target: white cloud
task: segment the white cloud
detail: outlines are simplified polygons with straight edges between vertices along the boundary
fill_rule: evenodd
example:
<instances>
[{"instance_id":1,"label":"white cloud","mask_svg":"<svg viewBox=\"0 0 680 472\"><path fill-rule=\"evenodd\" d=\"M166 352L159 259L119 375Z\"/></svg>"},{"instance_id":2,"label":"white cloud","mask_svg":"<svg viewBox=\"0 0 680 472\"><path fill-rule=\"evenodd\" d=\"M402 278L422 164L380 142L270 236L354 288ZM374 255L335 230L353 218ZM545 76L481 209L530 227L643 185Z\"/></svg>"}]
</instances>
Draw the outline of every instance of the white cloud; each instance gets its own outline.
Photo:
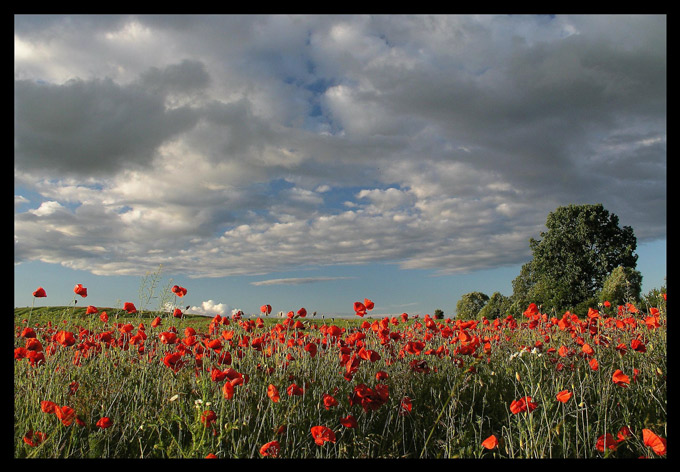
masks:
<instances>
[{"instance_id":1,"label":"white cloud","mask_svg":"<svg viewBox=\"0 0 680 472\"><path fill-rule=\"evenodd\" d=\"M330 281L339 280L351 279L353 277L327 277L320 276L316 277L294 278L289 278L271 279L253 282L250 283L256 286L279 285L296 285Z\"/></svg>"},{"instance_id":2,"label":"white cloud","mask_svg":"<svg viewBox=\"0 0 680 472\"><path fill-rule=\"evenodd\" d=\"M38 217L48 216L58 212L61 212L65 210L63 206L59 202L55 201L47 201L42 203L37 209L33 210L29 210L29 212Z\"/></svg>"},{"instance_id":3,"label":"white cloud","mask_svg":"<svg viewBox=\"0 0 680 472\"><path fill-rule=\"evenodd\" d=\"M30 202L30 200L25 197L21 195L15 195L14 198L14 203L15 209L19 206Z\"/></svg>"},{"instance_id":4,"label":"white cloud","mask_svg":"<svg viewBox=\"0 0 680 472\"><path fill-rule=\"evenodd\" d=\"M214 316L218 314L222 316L227 316L230 308L227 304L221 303L216 303L212 300L208 300L202 302L200 306L192 306L185 312L188 314L193 314L205 316Z\"/></svg>"}]
</instances>

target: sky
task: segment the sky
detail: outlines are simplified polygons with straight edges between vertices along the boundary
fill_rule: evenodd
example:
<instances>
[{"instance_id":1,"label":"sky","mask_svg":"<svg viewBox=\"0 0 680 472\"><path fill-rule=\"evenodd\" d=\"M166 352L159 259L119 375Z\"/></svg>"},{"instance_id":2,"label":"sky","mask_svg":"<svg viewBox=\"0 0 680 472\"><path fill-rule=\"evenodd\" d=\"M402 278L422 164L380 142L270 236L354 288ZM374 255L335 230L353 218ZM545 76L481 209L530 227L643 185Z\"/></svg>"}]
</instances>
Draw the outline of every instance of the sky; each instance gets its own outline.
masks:
<instances>
[{"instance_id":1,"label":"sky","mask_svg":"<svg viewBox=\"0 0 680 472\"><path fill-rule=\"evenodd\" d=\"M88 288L88 297L78 305L119 306L128 301L139 304L146 275L160 271L159 290L148 308L163 300L169 283L187 287L187 297L170 301L199 314L256 313L263 304L271 304L274 312L305 309L327 316L353 315L353 301L374 300L376 315L454 313L457 301L467 292L512 294L511 282L530 258L529 238L539 238L549 213L562 205L600 203L635 233L644 293L666 284L666 15L15 15L14 24L14 306L58 306L72 303L77 282ZM48 296L34 300L32 293L41 285Z\"/></svg>"}]
</instances>

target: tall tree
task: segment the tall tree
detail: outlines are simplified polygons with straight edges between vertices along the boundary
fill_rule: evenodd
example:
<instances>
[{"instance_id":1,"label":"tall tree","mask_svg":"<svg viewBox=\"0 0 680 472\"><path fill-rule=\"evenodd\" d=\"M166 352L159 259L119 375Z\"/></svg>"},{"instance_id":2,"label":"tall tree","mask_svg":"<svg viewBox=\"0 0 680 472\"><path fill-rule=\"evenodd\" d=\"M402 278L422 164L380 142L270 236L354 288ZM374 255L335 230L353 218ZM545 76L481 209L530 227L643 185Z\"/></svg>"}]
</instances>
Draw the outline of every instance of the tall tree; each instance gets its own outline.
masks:
<instances>
[{"instance_id":1,"label":"tall tree","mask_svg":"<svg viewBox=\"0 0 680 472\"><path fill-rule=\"evenodd\" d=\"M481 292L470 292L463 295L456 305L457 318L464 320L474 319L477 318L480 311L485 305L489 299L488 295Z\"/></svg>"},{"instance_id":2,"label":"tall tree","mask_svg":"<svg viewBox=\"0 0 680 472\"><path fill-rule=\"evenodd\" d=\"M478 313L478 317L484 317L488 319L493 319L508 315L507 311L509 310L511 302L510 298L503 295L499 292L494 292L489 298L489 299L482 309Z\"/></svg>"},{"instance_id":3,"label":"tall tree","mask_svg":"<svg viewBox=\"0 0 680 472\"><path fill-rule=\"evenodd\" d=\"M622 305L627 302L637 303L640 298L642 282L642 276L640 272L634 269L618 266L605 280L599 298L601 302L608 301L615 306Z\"/></svg>"},{"instance_id":4,"label":"tall tree","mask_svg":"<svg viewBox=\"0 0 680 472\"><path fill-rule=\"evenodd\" d=\"M553 308L557 310L569 309L582 310L597 303L597 294L602 289L605 279L616 267L635 268L638 256L634 253L638 243L630 226L619 227L618 215L609 213L601 204L561 206L549 214L546 223L547 231L540 234L541 239L530 239L530 246L534 258L523 267L519 276L513 282L513 299L533 302L542 305L544 310Z\"/></svg>"}]
</instances>

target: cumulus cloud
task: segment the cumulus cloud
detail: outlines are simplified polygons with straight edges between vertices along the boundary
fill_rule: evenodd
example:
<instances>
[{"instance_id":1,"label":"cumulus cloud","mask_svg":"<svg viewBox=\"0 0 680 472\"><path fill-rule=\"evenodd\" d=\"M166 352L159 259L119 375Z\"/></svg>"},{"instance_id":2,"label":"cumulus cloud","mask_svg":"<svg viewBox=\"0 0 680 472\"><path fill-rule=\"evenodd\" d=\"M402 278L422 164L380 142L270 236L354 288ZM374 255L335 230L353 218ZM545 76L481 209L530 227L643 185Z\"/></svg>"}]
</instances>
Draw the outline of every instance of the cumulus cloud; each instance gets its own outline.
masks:
<instances>
[{"instance_id":1,"label":"cumulus cloud","mask_svg":"<svg viewBox=\"0 0 680 472\"><path fill-rule=\"evenodd\" d=\"M15 261L43 260L101 274L143 274L157 265L192 276L263 275L288 269L343 264L393 263L403 267L454 273L520 263L529 257L528 238L538 236L550 211L563 204L600 202L634 228L639 239L664 238L666 233L666 24L665 16L409 16L266 16L17 16L15 27ZM254 284L285 283L272 278Z\"/></svg>"},{"instance_id":2,"label":"cumulus cloud","mask_svg":"<svg viewBox=\"0 0 680 472\"><path fill-rule=\"evenodd\" d=\"M212 300L208 300L202 302L200 306L192 306L185 312L188 314L192 314L204 316L210 316L214 317L216 315L227 316L230 308L227 304L221 303L216 303Z\"/></svg>"}]
</instances>

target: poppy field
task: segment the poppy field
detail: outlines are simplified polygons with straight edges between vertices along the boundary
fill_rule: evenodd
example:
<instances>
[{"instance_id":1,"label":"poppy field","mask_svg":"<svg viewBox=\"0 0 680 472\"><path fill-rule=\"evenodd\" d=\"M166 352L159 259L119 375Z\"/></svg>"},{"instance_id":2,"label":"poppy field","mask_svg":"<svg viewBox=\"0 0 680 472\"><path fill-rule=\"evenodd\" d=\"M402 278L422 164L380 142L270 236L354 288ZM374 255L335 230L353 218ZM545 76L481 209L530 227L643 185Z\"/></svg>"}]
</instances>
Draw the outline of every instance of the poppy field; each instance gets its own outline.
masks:
<instances>
[{"instance_id":1,"label":"poppy field","mask_svg":"<svg viewBox=\"0 0 680 472\"><path fill-rule=\"evenodd\" d=\"M519 316L476 320L436 319L428 315L371 316L375 303L368 299L348 303L357 315L351 320L319 320L298 306L282 317L271 316L272 306L263 304L260 313L189 317L179 308L161 313L139 311L129 301L120 309L66 306L47 316L34 309L14 313L14 458L246 458L268 460L280 458L369 459L386 458L666 458L667 412L666 294L652 307L600 305L584 313L544 313L533 303ZM76 284L73 299L86 299L88 289ZM178 302L188 291L175 285L171 292ZM41 287L33 297L47 296Z\"/></svg>"}]
</instances>

